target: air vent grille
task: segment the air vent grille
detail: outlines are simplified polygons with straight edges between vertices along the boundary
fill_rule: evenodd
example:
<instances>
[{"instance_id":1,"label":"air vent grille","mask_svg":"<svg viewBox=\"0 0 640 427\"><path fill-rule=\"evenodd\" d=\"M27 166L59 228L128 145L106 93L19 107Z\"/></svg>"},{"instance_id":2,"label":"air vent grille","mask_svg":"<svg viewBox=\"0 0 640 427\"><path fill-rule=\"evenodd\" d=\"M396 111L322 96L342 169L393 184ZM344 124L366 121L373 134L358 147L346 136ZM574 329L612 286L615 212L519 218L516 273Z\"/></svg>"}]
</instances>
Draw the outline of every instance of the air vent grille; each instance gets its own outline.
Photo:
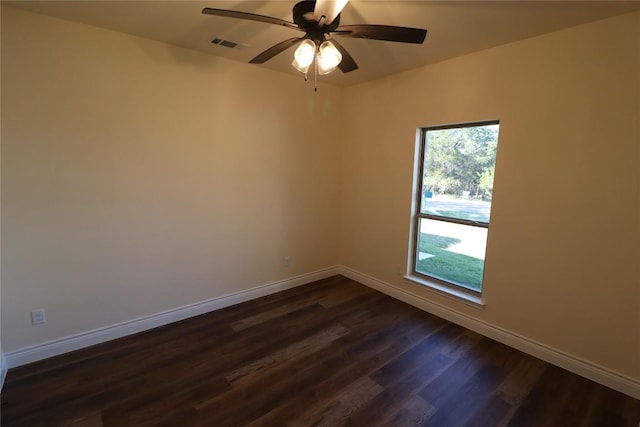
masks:
<instances>
[{"instance_id":1,"label":"air vent grille","mask_svg":"<svg viewBox=\"0 0 640 427\"><path fill-rule=\"evenodd\" d=\"M241 49L247 46L245 46L239 43L217 37L214 37L211 42L213 44L233 49Z\"/></svg>"}]
</instances>

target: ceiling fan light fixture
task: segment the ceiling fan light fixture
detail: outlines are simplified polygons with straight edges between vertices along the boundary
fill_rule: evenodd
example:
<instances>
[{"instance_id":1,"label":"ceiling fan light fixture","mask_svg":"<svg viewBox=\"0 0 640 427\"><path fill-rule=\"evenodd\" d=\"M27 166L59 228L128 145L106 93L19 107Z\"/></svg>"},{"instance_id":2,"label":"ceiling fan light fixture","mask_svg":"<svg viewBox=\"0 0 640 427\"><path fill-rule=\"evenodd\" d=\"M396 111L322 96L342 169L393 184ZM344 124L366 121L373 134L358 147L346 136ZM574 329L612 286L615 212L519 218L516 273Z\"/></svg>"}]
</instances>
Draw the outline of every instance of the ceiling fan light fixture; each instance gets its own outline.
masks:
<instances>
[{"instance_id":1,"label":"ceiling fan light fixture","mask_svg":"<svg viewBox=\"0 0 640 427\"><path fill-rule=\"evenodd\" d=\"M325 75L331 73L339 65L342 60L342 55L338 49L329 41L324 41L320 46L318 54L318 73L321 75Z\"/></svg>"},{"instance_id":2,"label":"ceiling fan light fixture","mask_svg":"<svg viewBox=\"0 0 640 427\"><path fill-rule=\"evenodd\" d=\"M301 72L306 74L310 66L313 62L315 57L316 51L316 45L313 41L309 39L305 39L297 48L294 54L294 60L292 66Z\"/></svg>"},{"instance_id":3,"label":"ceiling fan light fixture","mask_svg":"<svg viewBox=\"0 0 640 427\"><path fill-rule=\"evenodd\" d=\"M294 55L292 66L304 74L306 81L310 67L314 67L314 79L317 83L318 75L329 74L337 68L344 73L353 72L359 68L353 57L337 40L327 41L332 35L363 39L379 40L403 43L423 44L428 30L424 29L386 25L365 24L355 25L341 25L340 18L343 9L349 0L298 0L292 9L293 22L278 18L243 11L208 8L201 9L203 14L267 23L303 32L305 36L289 38L273 45L250 60L251 64L262 64L299 43ZM218 44L219 39L215 39L214 44Z\"/></svg>"}]
</instances>

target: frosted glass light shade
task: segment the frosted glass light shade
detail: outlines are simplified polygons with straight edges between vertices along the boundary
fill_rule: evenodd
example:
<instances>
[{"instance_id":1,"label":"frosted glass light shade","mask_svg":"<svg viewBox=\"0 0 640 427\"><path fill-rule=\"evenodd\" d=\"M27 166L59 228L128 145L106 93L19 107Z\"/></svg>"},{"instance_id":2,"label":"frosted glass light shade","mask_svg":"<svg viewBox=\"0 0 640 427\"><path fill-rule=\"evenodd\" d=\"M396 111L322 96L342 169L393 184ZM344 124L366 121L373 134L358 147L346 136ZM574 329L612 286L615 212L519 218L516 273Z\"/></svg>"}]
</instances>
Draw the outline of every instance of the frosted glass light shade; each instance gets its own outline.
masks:
<instances>
[{"instance_id":1,"label":"frosted glass light shade","mask_svg":"<svg viewBox=\"0 0 640 427\"><path fill-rule=\"evenodd\" d=\"M342 55L334 45L330 41L326 41L319 47L318 60L318 74L323 75L328 74L335 70L335 69L340 63L342 59Z\"/></svg>"},{"instance_id":2,"label":"frosted glass light shade","mask_svg":"<svg viewBox=\"0 0 640 427\"><path fill-rule=\"evenodd\" d=\"M294 54L294 60L292 66L298 70L306 74L310 66L313 62L315 56L316 50L316 45L312 40L306 39L299 46L296 50Z\"/></svg>"}]
</instances>

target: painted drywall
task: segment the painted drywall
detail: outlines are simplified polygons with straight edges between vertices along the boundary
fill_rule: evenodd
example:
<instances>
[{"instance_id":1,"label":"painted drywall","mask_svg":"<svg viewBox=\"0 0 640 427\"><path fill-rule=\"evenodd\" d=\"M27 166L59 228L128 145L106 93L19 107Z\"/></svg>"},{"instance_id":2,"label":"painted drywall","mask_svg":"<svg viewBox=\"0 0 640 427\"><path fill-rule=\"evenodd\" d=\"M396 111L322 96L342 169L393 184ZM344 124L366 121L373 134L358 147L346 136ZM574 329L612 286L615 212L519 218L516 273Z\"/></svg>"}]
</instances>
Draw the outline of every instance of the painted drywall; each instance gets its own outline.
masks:
<instances>
[{"instance_id":1,"label":"painted drywall","mask_svg":"<svg viewBox=\"0 0 640 427\"><path fill-rule=\"evenodd\" d=\"M8 352L266 284L337 264L338 190L339 168L337 138L342 119L340 90L321 84L318 94L302 79L128 35L3 7L2 24L2 326L3 351ZM47 324L31 326L30 310L45 308ZM283 259L291 256L291 265L285 268Z\"/></svg>"},{"instance_id":2,"label":"painted drywall","mask_svg":"<svg viewBox=\"0 0 640 427\"><path fill-rule=\"evenodd\" d=\"M632 379L640 380L640 235L639 231L640 190L640 14L634 13L484 51L344 90L346 110L358 112L348 117L342 148L341 261L344 266L400 288L415 292L432 301ZM498 118L501 122L491 223L489 231L483 299L487 306L482 311L403 280L396 272L396 265L407 266L416 132L418 127Z\"/></svg>"}]
</instances>

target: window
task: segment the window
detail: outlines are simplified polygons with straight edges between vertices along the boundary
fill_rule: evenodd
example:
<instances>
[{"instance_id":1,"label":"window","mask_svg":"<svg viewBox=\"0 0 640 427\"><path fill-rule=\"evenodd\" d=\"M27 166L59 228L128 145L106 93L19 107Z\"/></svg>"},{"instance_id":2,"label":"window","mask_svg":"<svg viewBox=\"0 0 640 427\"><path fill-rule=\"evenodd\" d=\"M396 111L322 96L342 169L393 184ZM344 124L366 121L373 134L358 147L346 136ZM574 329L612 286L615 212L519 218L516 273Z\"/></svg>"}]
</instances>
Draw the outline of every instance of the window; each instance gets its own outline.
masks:
<instances>
[{"instance_id":1,"label":"window","mask_svg":"<svg viewBox=\"0 0 640 427\"><path fill-rule=\"evenodd\" d=\"M485 254L490 217L499 121L484 122L424 128L420 130L417 182L414 203L417 209L414 213L411 274L413 278L424 279L442 289L460 291L464 294L479 296L482 290Z\"/></svg>"}]
</instances>

